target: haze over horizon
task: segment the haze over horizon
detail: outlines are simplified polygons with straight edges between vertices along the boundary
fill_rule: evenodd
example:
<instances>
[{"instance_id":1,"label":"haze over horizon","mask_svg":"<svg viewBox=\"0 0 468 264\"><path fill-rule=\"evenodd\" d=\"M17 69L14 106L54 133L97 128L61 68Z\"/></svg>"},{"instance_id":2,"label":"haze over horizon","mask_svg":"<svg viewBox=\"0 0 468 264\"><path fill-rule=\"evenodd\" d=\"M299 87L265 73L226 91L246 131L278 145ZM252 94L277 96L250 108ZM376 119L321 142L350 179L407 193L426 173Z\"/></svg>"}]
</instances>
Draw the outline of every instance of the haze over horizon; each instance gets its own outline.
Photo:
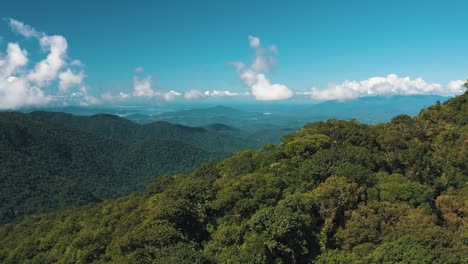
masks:
<instances>
[{"instance_id":1,"label":"haze over horizon","mask_svg":"<svg viewBox=\"0 0 468 264\"><path fill-rule=\"evenodd\" d=\"M255 4L239 3L224 3L219 7L213 0L194 4L188 1L157 2L133 1L131 5L119 2L111 5L84 1L72 5L57 1L46 0L33 8L23 10L24 2L19 1L4 3L0 15L3 19L0 27L0 109L8 110L32 107L77 105L82 106L124 105L163 106L182 102L195 105L200 102L276 102L296 99L313 102L331 100L344 101L368 96L411 95L431 95L454 96L462 93L467 64L465 48L468 44L468 30L464 25L464 11L468 4L458 0L441 3L414 1L410 3L395 1L389 6L367 1L359 5L348 3L336 5L335 1L297 2L295 6L260 1Z\"/></svg>"}]
</instances>

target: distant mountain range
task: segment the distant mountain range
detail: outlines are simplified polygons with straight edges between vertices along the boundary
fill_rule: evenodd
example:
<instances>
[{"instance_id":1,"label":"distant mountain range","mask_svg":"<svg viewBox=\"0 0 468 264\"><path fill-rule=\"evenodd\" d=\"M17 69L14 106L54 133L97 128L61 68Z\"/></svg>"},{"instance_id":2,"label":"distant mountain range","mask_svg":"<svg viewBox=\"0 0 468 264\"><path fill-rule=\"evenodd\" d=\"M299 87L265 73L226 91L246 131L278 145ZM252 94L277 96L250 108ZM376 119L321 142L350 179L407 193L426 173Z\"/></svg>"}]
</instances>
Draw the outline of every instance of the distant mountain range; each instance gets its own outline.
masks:
<instances>
[{"instance_id":1,"label":"distant mountain range","mask_svg":"<svg viewBox=\"0 0 468 264\"><path fill-rule=\"evenodd\" d=\"M326 119L330 118L341 119L351 119L353 118L365 123L376 123L387 122L394 116L400 114L405 114L413 116L419 113L421 109L425 108L433 104L437 101L444 102L449 98L445 97L433 95L419 95L405 96L397 95L399 96L383 97L381 96L365 97L353 100L343 102L337 101L328 101L317 104L310 107L306 114L316 119Z\"/></svg>"},{"instance_id":2,"label":"distant mountain range","mask_svg":"<svg viewBox=\"0 0 468 264\"><path fill-rule=\"evenodd\" d=\"M387 122L394 116L400 114L416 115L421 109L433 104L437 101L446 101L448 97L429 95L413 95L409 96L394 96L386 97L380 96L366 97L342 102L338 101L328 101L320 103L313 103L309 101L298 102L294 101L237 105L232 107L226 106L202 107L190 109L181 106L168 108L116 107L87 108L73 107L44 109L48 112L65 112L80 116L71 117L64 114L45 114L41 111L32 111L38 109L28 109L24 110L42 118L58 121L73 127L102 136L103 133L111 139L124 140L135 138L149 138L172 139L176 136L181 141L209 151L225 151L230 152L245 148L256 148L267 143L279 143L281 138L292 131L296 130L310 122L322 121L330 119L356 119L361 122L370 124L375 123ZM142 126L127 121L129 120L142 125ZM94 116L86 120L85 116ZM227 129L220 129L223 125Z\"/></svg>"},{"instance_id":3,"label":"distant mountain range","mask_svg":"<svg viewBox=\"0 0 468 264\"><path fill-rule=\"evenodd\" d=\"M141 124L150 123L156 121L165 121L190 126L203 126L213 123L220 123L244 129L258 128L257 124L270 124L279 120L283 125L287 120L291 124L300 122L302 124L313 121L324 120L329 118L344 119L356 118L361 122L369 123L386 122L390 120L393 115L401 114L416 115L421 109L433 104L437 101L445 102L449 97L433 95L397 95L393 96L376 96L364 97L353 100L343 101L328 101L317 103L310 101L299 101L267 102L219 106L201 105L197 107L191 106L152 107L134 106L81 107L75 106L47 108L33 108L23 109L22 112L46 111L51 112L62 112L85 116L105 113L120 116ZM278 117L289 117L284 120Z\"/></svg>"},{"instance_id":4,"label":"distant mountain range","mask_svg":"<svg viewBox=\"0 0 468 264\"><path fill-rule=\"evenodd\" d=\"M423 95L414 95L412 96L400 96L384 97L380 96L359 98L359 99L341 102L337 101L330 101L314 104L308 103L268 104L235 106L244 110L223 106L166 112L152 115L140 114L133 114L125 117L130 120L142 124L158 121L163 121L190 126L200 126L208 129L213 124L220 124L234 129L223 129L216 131L222 134L244 138L262 143L279 143L283 136L301 127L310 122L322 121L330 119L356 119L361 122L370 124L375 123L387 122L394 116L400 114L416 115L422 109L439 101L446 101L448 97Z\"/></svg>"}]
</instances>

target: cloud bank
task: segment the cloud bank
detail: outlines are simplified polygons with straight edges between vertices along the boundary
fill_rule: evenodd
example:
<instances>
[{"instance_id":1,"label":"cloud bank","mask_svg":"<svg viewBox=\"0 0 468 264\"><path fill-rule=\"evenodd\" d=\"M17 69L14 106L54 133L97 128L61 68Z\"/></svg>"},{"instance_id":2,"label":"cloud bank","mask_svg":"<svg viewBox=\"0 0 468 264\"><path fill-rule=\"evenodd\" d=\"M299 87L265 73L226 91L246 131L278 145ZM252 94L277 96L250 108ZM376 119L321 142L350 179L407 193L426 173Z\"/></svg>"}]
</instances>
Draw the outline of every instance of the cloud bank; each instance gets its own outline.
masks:
<instances>
[{"instance_id":1,"label":"cloud bank","mask_svg":"<svg viewBox=\"0 0 468 264\"><path fill-rule=\"evenodd\" d=\"M312 87L310 92L303 93L310 95L312 99L319 100L338 100L343 101L368 96L408 95L454 95L462 93L466 89L463 87L464 81L460 80L452 81L446 85L442 85L438 83L429 83L421 78L412 79L409 77L400 77L395 74L390 74L385 77L374 77L361 81L345 81L340 84L331 84L325 89L319 89L315 87Z\"/></svg>"}]
</instances>

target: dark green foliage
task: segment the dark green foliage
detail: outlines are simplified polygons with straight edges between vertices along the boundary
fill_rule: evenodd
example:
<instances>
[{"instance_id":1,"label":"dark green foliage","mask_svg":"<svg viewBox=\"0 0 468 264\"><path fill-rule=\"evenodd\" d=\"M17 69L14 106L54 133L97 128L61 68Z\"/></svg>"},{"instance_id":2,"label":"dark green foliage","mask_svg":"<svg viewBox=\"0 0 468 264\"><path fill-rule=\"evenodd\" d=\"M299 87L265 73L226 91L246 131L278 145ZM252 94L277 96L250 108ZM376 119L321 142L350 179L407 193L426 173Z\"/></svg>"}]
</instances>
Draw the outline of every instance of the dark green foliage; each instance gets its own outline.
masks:
<instances>
[{"instance_id":1,"label":"dark green foliage","mask_svg":"<svg viewBox=\"0 0 468 264\"><path fill-rule=\"evenodd\" d=\"M65 210L27 218L17 223L4 225L0 230L0 263L281 263L465 263L468 257L467 232L468 182L468 127L464 120L468 92L445 103L428 108L413 118L403 115L397 116L388 124L366 125L353 121L330 121L310 124L297 132L285 137L279 146L267 145L257 151L243 151L224 161L204 164L192 173L161 177L152 182L144 192L71 210ZM28 137L9 137L11 144L30 145Z\"/></svg>"},{"instance_id":2,"label":"dark green foliage","mask_svg":"<svg viewBox=\"0 0 468 264\"><path fill-rule=\"evenodd\" d=\"M429 207L432 199L431 187L423 185L417 182L413 182L403 175L397 174L389 175L385 173L381 173L377 175L377 185L369 191L371 199L382 201L388 201L393 203L398 202L403 202L415 207Z\"/></svg>"},{"instance_id":3,"label":"dark green foliage","mask_svg":"<svg viewBox=\"0 0 468 264\"><path fill-rule=\"evenodd\" d=\"M163 121L159 121L141 125L115 115L101 114L90 116L77 116L69 114L57 112L33 112L29 115L36 119L51 121L73 128L81 130L98 136L123 142L142 142L155 139L160 140L174 140L211 152L233 152L248 148L257 149L260 145L258 142L218 133L220 129L228 127L220 127L221 124L210 126L208 128L184 126L170 123Z\"/></svg>"},{"instance_id":4,"label":"dark green foliage","mask_svg":"<svg viewBox=\"0 0 468 264\"><path fill-rule=\"evenodd\" d=\"M105 139L51 122L34 119L27 115L16 113L0 113L0 201L0 224L12 221L25 215L44 212L70 206L79 206L125 195L131 192L143 190L146 185L156 177L165 173L187 172L206 161L223 157L224 154L210 153L177 141L149 140L132 144Z\"/></svg>"}]
</instances>

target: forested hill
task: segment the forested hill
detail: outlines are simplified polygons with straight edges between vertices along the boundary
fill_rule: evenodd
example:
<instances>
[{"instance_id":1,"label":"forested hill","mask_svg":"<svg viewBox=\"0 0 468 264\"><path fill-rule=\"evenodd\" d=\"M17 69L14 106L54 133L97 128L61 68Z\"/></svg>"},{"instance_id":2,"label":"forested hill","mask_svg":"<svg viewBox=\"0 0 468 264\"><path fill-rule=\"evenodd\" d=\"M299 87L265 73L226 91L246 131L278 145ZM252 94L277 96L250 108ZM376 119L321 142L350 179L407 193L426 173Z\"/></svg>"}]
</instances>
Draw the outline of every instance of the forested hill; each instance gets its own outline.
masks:
<instances>
[{"instance_id":1,"label":"forested hill","mask_svg":"<svg viewBox=\"0 0 468 264\"><path fill-rule=\"evenodd\" d=\"M19 223L6 225L0 228L0 262L7 263L290 263L465 263L468 257L467 233L468 195L468 157L467 92L444 103L432 106L413 118L405 115L396 116L387 124L367 125L352 121L332 120L310 124L284 138L279 146L268 145L257 151L243 151L221 162L205 164L191 174L160 177L148 186L144 192L78 209L61 211L28 218Z\"/></svg>"},{"instance_id":2,"label":"forested hill","mask_svg":"<svg viewBox=\"0 0 468 264\"><path fill-rule=\"evenodd\" d=\"M249 148L255 149L261 146L260 143L250 139L242 139L234 136L230 136L200 127L192 127L168 123L169 122L159 121L142 125L133 122L124 118L108 114L101 114L90 116L77 116L60 112L44 112L39 111L30 113L31 116L40 120L46 120L54 122L90 133L102 137L120 141L135 142L151 139L170 140L176 140L210 152L233 152Z\"/></svg>"},{"instance_id":3,"label":"forested hill","mask_svg":"<svg viewBox=\"0 0 468 264\"><path fill-rule=\"evenodd\" d=\"M143 190L148 183L161 174L187 172L206 161L226 157L221 153L211 153L177 141L151 139L133 143L121 142L102 138L52 122L36 119L23 113L0 113L0 225L26 215L49 211L70 206L76 206L126 195L131 192Z\"/></svg>"}]
</instances>

